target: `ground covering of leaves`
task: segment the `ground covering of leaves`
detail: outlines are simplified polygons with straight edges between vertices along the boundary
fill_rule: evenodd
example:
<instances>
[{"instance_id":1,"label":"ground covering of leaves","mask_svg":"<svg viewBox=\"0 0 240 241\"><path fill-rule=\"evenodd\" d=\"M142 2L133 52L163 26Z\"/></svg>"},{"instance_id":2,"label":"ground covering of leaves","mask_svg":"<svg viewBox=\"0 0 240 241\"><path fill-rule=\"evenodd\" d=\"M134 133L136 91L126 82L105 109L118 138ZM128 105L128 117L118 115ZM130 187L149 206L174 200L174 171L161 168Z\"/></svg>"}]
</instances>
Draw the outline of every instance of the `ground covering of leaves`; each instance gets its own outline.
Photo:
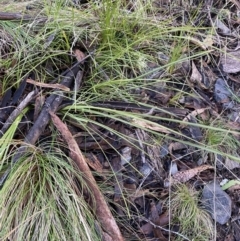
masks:
<instances>
[{"instance_id":1,"label":"ground covering of leaves","mask_svg":"<svg viewBox=\"0 0 240 241\"><path fill-rule=\"evenodd\" d=\"M88 103L92 107L146 115L144 119L132 118L124 122L108 117L99 117L90 112L89 118L93 120L88 126L88 130L68 116L64 121L77 143L98 184L110 186L104 194L108 200L123 236L127 240L199 240L190 231L194 228L194 220L190 220L191 225L183 227L191 208L187 205L193 200L201 206L201 193L206 184L213 182L230 198L225 202L220 201L220 211L230 208L230 216L222 223L216 217L217 210L208 210L209 215L204 213L211 224L198 219L199 232L212 226L214 231L207 240L232 241L240 241L239 196L240 192L239 169L239 134L240 120L239 116L240 58L239 42L240 2L233 0L229 1L191 1L192 5L187 1L177 1L173 4L168 1L154 1L155 7L159 9L159 17L164 11L164 16L176 16L172 25L180 26L189 20L189 11L194 9L199 13L193 24L214 28L215 33L202 34L202 39L193 37L189 39L189 46L181 46L181 54L196 53L200 50L207 53L201 58L182 61L172 69L166 70L171 59L166 53L158 52L156 60L148 63L146 81L167 78L167 82L150 85L146 88L131 89L130 93L139 103L125 101L112 97L107 100ZM67 74L74 70L75 57L81 67L80 72L74 74L75 84L68 86L61 82L41 83L36 79L33 73L25 77L18 86L14 86L2 94L0 103L1 135L7 130L5 123L11 121L11 114L26 98L29 93L33 93L27 105L34 107L26 116L15 135L15 139L23 140L38 117L45 99L51 95L51 90L66 91L65 97L54 110L62 118L60 110L73 103L66 98L68 91L78 86L80 96L81 89L87 86L86 80L91 72L93 63L88 55L94 48L88 49L88 41L84 44L76 43L74 54L68 66L63 63L57 63L53 67L49 62L47 68L53 68L55 72ZM50 138L53 130L52 125L47 123L35 141L29 143L36 145L45 138ZM1 54L6 58L10 57L11 46L2 41L0 45ZM0 75L3 80L8 73L7 69L1 68ZM162 140L156 140L153 132L162 133ZM127 76L135 76L135 71L127 70ZM60 134L56 141L64 143L64 139ZM6 171L1 173L3 186ZM202 124L207 124L211 129L204 129ZM185 216L177 209L185 209ZM134 11L134 6L129 5L129 11ZM218 10L222 12L222 19L217 14ZM177 99L178 105L173 104L173 98ZM222 132L217 128L224 128L227 132ZM11 151L18 151L16 145ZM187 143L192 139L192 146ZM51 101L49 109L52 111ZM38 132L34 129L34 136Z\"/></svg>"}]
</instances>

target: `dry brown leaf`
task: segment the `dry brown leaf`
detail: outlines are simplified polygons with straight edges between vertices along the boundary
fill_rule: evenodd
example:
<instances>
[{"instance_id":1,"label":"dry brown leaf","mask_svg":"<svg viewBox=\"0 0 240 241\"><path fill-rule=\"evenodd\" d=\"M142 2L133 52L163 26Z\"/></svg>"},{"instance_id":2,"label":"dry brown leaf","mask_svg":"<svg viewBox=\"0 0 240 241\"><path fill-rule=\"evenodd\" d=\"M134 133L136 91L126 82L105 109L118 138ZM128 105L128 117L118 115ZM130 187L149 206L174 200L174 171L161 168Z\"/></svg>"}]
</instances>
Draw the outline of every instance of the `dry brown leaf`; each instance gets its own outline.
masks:
<instances>
[{"instance_id":1,"label":"dry brown leaf","mask_svg":"<svg viewBox=\"0 0 240 241\"><path fill-rule=\"evenodd\" d=\"M86 56L85 55L81 50L77 49L76 49L73 51L76 58L78 62L82 61Z\"/></svg>"},{"instance_id":2,"label":"dry brown leaf","mask_svg":"<svg viewBox=\"0 0 240 241\"><path fill-rule=\"evenodd\" d=\"M206 108L203 108L195 110L188 114L183 120L183 122L189 122L189 120L193 119L191 118L196 118L197 115L199 115L203 114L206 110L210 109L210 107ZM182 128L186 127L187 124L183 123L181 124L180 125L181 129Z\"/></svg>"},{"instance_id":3,"label":"dry brown leaf","mask_svg":"<svg viewBox=\"0 0 240 241\"><path fill-rule=\"evenodd\" d=\"M170 219L172 219L172 216L169 217L169 213L167 210L166 212L162 214L159 216L159 220L158 225L163 226L165 226L169 224Z\"/></svg>"},{"instance_id":4,"label":"dry brown leaf","mask_svg":"<svg viewBox=\"0 0 240 241\"><path fill-rule=\"evenodd\" d=\"M205 39L202 41L204 42L202 42L205 47L208 48L212 47L214 43L214 38L212 34L208 35L207 35Z\"/></svg>"},{"instance_id":5,"label":"dry brown leaf","mask_svg":"<svg viewBox=\"0 0 240 241\"><path fill-rule=\"evenodd\" d=\"M213 70L209 65L208 63L203 60L201 60L201 70L204 76L203 79L204 81L200 83L200 87L203 89L211 89L211 88L215 82L218 77L217 76L213 71Z\"/></svg>"},{"instance_id":6,"label":"dry brown leaf","mask_svg":"<svg viewBox=\"0 0 240 241\"><path fill-rule=\"evenodd\" d=\"M156 123L150 123L146 121L142 120L134 119L132 123L140 126L140 127L156 131L168 134L172 133L167 129L167 128Z\"/></svg>"},{"instance_id":7,"label":"dry brown leaf","mask_svg":"<svg viewBox=\"0 0 240 241\"><path fill-rule=\"evenodd\" d=\"M152 233L153 229L153 225L152 225L148 222L146 223L140 227L140 230L143 234L148 235Z\"/></svg>"},{"instance_id":8,"label":"dry brown leaf","mask_svg":"<svg viewBox=\"0 0 240 241\"><path fill-rule=\"evenodd\" d=\"M198 70L193 60L192 63L192 73L190 79L193 83L197 83L202 81L202 76L201 74Z\"/></svg>"},{"instance_id":9,"label":"dry brown leaf","mask_svg":"<svg viewBox=\"0 0 240 241\"><path fill-rule=\"evenodd\" d=\"M150 212L151 212L150 217L150 221L155 224L155 225L160 226L160 220L158 211L156 206L154 202L151 203ZM153 230L154 236L159 240L163 241L167 241L168 239L165 237L164 236L161 229L157 227L154 227Z\"/></svg>"},{"instance_id":10,"label":"dry brown leaf","mask_svg":"<svg viewBox=\"0 0 240 241\"><path fill-rule=\"evenodd\" d=\"M168 149L170 154L173 155L173 151L178 151L184 149L188 148L187 147L185 144L178 142L172 142L171 144L170 142Z\"/></svg>"},{"instance_id":11,"label":"dry brown leaf","mask_svg":"<svg viewBox=\"0 0 240 241\"><path fill-rule=\"evenodd\" d=\"M102 174L103 172L103 167L99 160L98 159L94 154L93 154L89 155L89 156L85 158L89 166L95 171Z\"/></svg>"},{"instance_id":12,"label":"dry brown leaf","mask_svg":"<svg viewBox=\"0 0 240 241\"><path fill-rule=\"evenodd\" d=\"M166 212L162 214L157 218L155 220L155 224L154 222L148 222L145 224L141 226L140 231L145 234L147 235L151 233L152 233L154 226L153 228L153 224L156 226L164 227L165 226L169 224L169 220L173 219L172 218L172 217L173 216L169 217L169 213L167 210ZM150 223L154 223L152 224Z\"/></svg>"},{"instance_id":13,"label":"dry brown leaf","mask_svg":"<svg viewBox=\"0 0 240 241\"><path fill-rule=\"evenodd\" d=\"M208 169L213 169L215 168L209 165L204 165L191 169L183 171L181 171L177 173L170 178L170 184L186 183L188 181L195 176L199 174L199 173Z\"/></svg>"},{"instance_id":14,"label":"dry brown leaf","mask_svg":"<svg viewBox=\"0 0 240 241\"><path fill-rule=\"evenodd\" d=\"M70 91L70 88L67 87L63 85L59 84L49 84L35 81L31 79L27 79L26 82L40 87L45 88L59 89L65 91Z\"/></svg>"},{"instance_id":15,"label":"dry brown leaf","mask_svg":"<svg viewBox=\"0 0 240 241\"><path fill-rule=\"evenodd\" d=\"M206 50L208 46L207 44L206 46L207 42L203 42L196 38L188 36L188 40L194 44L197 45L204 50Z\"/></svg>"}]
</instances>

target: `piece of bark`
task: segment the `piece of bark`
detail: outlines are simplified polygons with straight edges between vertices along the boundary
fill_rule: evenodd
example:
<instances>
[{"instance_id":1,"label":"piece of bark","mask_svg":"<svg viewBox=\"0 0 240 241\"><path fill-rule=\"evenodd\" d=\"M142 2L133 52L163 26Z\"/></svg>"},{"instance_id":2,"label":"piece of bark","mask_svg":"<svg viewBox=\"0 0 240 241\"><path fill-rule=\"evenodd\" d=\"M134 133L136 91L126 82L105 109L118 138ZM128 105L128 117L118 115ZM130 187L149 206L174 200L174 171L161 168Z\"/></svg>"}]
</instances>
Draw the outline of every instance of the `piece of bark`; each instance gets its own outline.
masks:
<instances>
[{"instance_id":1,"label":"piece of bark","mask_svg":"<svg viewBox=\"0 0 240 241\"><path fill-rule=\"evenodd\" d=\"M8 123L10 119L7 117L10 115L13 117L13 111L15 116L16 115L16 111L15 106L24 92L24 91L26 87L26 82L24 79L20 84L16 91L13 94L12 88L8 89L5 93L0 106L5 108L1 108L0 115L0 122L3 126L4 123L5 127L3 128L7 128L13 123L11 122L9 126ZM18 105L21 106L21 105L22 104ZM22 107L24 104L23 102L23 104ZM8 118L8 121L7 119Z\"/></svg>"},{"instance_id":2,"label":"piece of bark","mask_svg":"<svg viewBox=\"0 0 240 241\"><path fill-rule=\"evenodd\" d=\"M17 104L20 98L23 94L26 88L26 79L24 79L20 84L16 91L14 92L11 103L13 105Z\"/></svg>"},{"instance_id":3,"label":"piece of bark","mask_svg":"<svg viewBox=\"0 0 240 241\"><path fill-rule=\"evenodd\" d=\"M0 138L1 138L11 125L14 121L19 115L23 110L29 103L32 99L34 99L37 93L37 91L31 91L26 97L18 106L11 114L5 122L3 126L0 131Z\"/></svg>"},{"instance_id":4,"label":"piece of bark","mask_svg":"<svg viewBox=\"0 0 240 241\"><path fill-rule=\"evenodd\" d=\"M105 200L103 195L100 191L94 178L80 149L79 148L77 143L65 124L61 121L59 117L54 114L53 112L49 112L51 116L53 122L56 127L60 132L64 139L68 145L69 149L69 155L71 159L75 162L81 172L84 173L84 178L89 188L92 192L94 196L96 204L96 215L98 218L104 231L110 236L111 236L112 240L119 241L123 241L124 239L116 222L112 215L110 210Z\"/></svg>"},{"instance_id":5,"label":"piece of bark","mask_svg":"<svg viewBox=\"0 0 240 241\"><path fill-rule=\"evenodd\" d=\"M154 202L152 202L150 206L150 211L151 213L150 218L151 220L154 224L159 226L160 224L160 220L158 211L156 206ZM162 230L157 227L153 227L153 231L155 238L158 238L158 240L163 241L167 241L168 239L163 235Z\"/></svg>"}]
</instances>

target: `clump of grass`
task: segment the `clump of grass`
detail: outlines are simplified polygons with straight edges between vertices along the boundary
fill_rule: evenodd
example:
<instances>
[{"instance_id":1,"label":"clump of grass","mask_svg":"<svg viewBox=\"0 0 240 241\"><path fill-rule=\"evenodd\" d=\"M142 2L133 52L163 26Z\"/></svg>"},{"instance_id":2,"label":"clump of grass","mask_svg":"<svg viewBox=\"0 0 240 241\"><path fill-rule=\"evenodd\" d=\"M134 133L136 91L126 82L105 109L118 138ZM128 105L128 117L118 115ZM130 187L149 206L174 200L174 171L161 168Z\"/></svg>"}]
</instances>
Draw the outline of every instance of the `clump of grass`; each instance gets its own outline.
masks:
<instances>
[{"instance_id":1,"label":"clump of grass","mask_svg":"<svg viewBox=\"0 0 240 241\"><path fill-rule=\"evenodd\" d=\"M100 240L100 235L95 229L95 219L88 204L86 202L82 191L79 186L87 190L83 180L81 174L76 172L75 168L71 165L71 161L59 150L56 152L45 152L35 150L33 154L23 157L17 166L15 166L5 184L0 192L0 204L1 208L0 213L1 222L0 229L0 234L1 240L13 240L17 241L28 240L63 240L67 241L72 240L84 240L89 241L96 240Z\"/></svg>"},{"instance_id":2,"label":"clump of grass","mask_svg":"<svg viewBox=\"0 0 240 241\"><path fill-rule=\"evenodd\" d=\"M216 148L216 149L224 151L225 153L229 153L233 154L234 151L238 149L239 145L239 141L237 139L232 133L228 133L227 131L223 131L224 129L224 123L216 123L214 124L216 128L219 127L219 130L207 129L205 135L207 145L210 147Z\"/></svg>"},{"instance_id":3,"label":"clump of grass","mask_svg":"<svg viewBox=\"0 0 240 241\"><path fill-rule=\"evenodd\" d=\"M180 184L176 186L171 198L169 200L169 209L173 217L171 221L171 225L179 225L179 233L189 238L189 240L200 241L212 240L213 236L213 224L211 218L207 212L199 206L198 200L199 198L199 192L195 190L191 187L190 188L183 184ZM175 240L183 240L179 235Z\"/></svg>"}]
</instances>

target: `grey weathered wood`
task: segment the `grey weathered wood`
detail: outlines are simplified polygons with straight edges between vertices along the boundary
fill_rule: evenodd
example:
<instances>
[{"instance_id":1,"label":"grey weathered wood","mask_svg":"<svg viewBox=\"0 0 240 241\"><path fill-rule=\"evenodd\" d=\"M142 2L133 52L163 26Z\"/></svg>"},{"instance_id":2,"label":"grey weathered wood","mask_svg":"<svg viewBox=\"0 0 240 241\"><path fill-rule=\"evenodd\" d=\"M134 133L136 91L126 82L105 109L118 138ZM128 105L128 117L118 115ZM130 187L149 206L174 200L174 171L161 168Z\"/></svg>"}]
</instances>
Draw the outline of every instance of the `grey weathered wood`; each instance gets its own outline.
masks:
<instances>
[{"instance_id":1,"label":"grey weathered wood","mask_svg":"<svg viewBox=\"0 0 240 241\"><path fill-rule=\"evenodd\" d=\"M16 152L13 157L12 159L12 163L11 167L9 167L1 177L0 180L0 188L3 186L8 176L12 169L13 165L15 165L20 159L20 158L26 154L30 145L34 145L40 136L44 131L50 120L49 110L50 111L54 113L55 113L64 98L64 93L61 91L55 91L55 93L51 94L46 100L44 105L37 119L34 124L29 131L24 140L24 144L16 150ZM61 82L61 84L67 87L71 87L78 72L80 70L79 65L77 65L68 72Z\"/></svg>"}]
</instances>

